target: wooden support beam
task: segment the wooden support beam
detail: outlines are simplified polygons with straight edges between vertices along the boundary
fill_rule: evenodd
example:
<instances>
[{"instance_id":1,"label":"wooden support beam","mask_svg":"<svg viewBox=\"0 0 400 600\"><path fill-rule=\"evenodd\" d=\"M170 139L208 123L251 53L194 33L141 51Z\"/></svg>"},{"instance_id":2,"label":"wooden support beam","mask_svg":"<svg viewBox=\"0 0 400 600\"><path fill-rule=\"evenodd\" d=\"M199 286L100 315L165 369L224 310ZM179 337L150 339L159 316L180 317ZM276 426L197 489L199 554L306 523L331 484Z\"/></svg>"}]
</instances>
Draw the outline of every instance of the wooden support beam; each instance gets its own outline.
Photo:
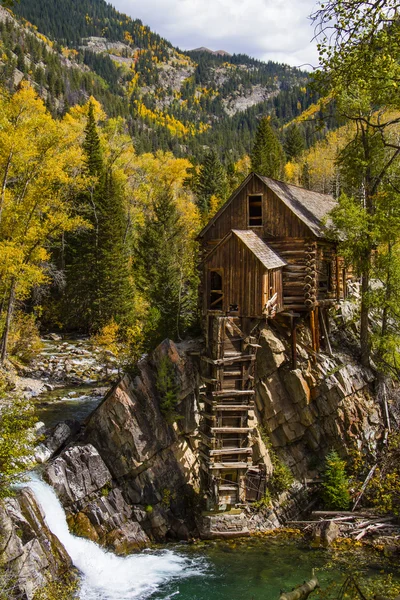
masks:
<instances>
[{"instance_id":1,"label":"wooden support beam","mask_svg":"<svg viewBox=\"0 0 400 600\"><path fill-rule=\"evenodd\" d=\"M238 390L234 389L232 390L220 390L211 392L213 397L232 397L232 398L236 397L253 395L255 394L255 390Z\"/></svg>"},{"instance_id":2,"label":"wooden support beam","mask_svg":"<svg viewBox=\"0 0 400 600\"><path fill-rule=\"evenodd\" d=\"M251 431L255 428L245 427L212 427L211 430L212 433L247 433Z\"/></svg>"},{"instance_id":3,"label":"wooden support beam","mask_svg":"<svg viewBox=\"0 0 400 600\"><path fill-rule=\"evenodd\" d=\"M234 356L227 358L214 360L208 357L204 356L201 357L201 360L213 365L218 366L227 365L231 365L240 362L254 361L257 357L254 355L237 355L239 356Z\"/></svg>"},{"instance_id":4,"label":"wooden support beam","mask_svg":"<svg viewBox=\"0 0 400 600\"><path fill-rule=\"evenodd\" d=\"M210 456L224 455L237 454L247 454L252 455L252 448L221 448L223 449L210 450Z\"/></svg>"},{"instance_id":5,"label":"wooden support beam","mask_svg":"<svg viewBox=\"0 0 400 600\"><path fill-rule=\"evenodd\" d=\"M221 404L223 405L218 405L215 407L217 411L248 411L253 409L255 404L251 403L253 404L241 405L229 405Z\"/></svg>"},{"instance_id":6,"label":"wooden support beam","mask_svg":"<svg viewBox=\"0 0 400 600\"><path fill-rule=\"evenodd\" d=\"M248 469L249 467L249 463L247 462L220 462L222 463L217 463L209 464L209 469L212 470L216 469L221 470L242 469Z\"/></svg>"},{"instance_id":7,"label":"wooden support beam","mask_svg":"<svg viewBox=\"0 0 400 600\"><path fill-rule=\"evenodd\" d=\"M292 363L292 368L293 370L297 369L297 322L294 316L291 316L291 341Z\"/></svg>"},{"instance_id":8,"label":"wooden support beam","mask_svg":"<svg viewBox=\"0 0 400 600\"><path fill-rule=\"evenodd\" d=\"M321 310L320 311L320 319L323 333L326 345L326 349L330 357L333 355L327 327L325 320L325 310L323 309Z\"/></svg>"}]
</instances>

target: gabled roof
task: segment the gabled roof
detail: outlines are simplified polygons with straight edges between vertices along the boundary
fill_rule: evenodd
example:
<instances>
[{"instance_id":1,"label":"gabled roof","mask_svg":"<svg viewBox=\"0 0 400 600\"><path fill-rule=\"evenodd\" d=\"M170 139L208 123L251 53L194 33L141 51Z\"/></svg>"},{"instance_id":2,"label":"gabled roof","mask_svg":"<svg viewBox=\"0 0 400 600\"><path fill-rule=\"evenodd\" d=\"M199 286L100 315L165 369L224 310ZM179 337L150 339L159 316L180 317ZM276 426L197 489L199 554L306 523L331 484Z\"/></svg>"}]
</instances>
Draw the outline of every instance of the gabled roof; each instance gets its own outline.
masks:
<instances>
[{"instance_id":1,"label":"gabled roof","mask_svg":"<svg viewBox=\"0 0 400 600\"><path fill-rule=\"evenodd\" d=\"M251 173L233 193L230 197L198 235L199 239L203 236L250 180L254 176L259 178L268 188L272 190L287 207L318 237L324 237L325 231L324 219L337 204L332 196L312 191L290 184L259 175L255 173Z\"/></svg>"},{"instance_id":2,"label":"gabled roof","mask_svg":"<svg viewBox=\"0 0 400 600\"><path fill-rule=\"evenodd\" d=\"M262 264L267 269L273 269L285 266L287 263L275 252L252 230L231 230L217 245L213 247L205 258L203 262L209 258L216 250L216 249L225 244L228 239L233 235L240 239Z\"/></svg>"},{"instance_id":3,"label":"gabled roof","mask_svg":"<svg viewBox=\"0 0 400 600\"><path fill-rule=\"evenodd\" d=\"M329 213L337 204L333 197L329 195L316 192L280 181L262 176L258 176L286 205L296 216L306 224L317 237L323 237L325 232L325 227L323 221Z\"/></svg>"}]
</instances>

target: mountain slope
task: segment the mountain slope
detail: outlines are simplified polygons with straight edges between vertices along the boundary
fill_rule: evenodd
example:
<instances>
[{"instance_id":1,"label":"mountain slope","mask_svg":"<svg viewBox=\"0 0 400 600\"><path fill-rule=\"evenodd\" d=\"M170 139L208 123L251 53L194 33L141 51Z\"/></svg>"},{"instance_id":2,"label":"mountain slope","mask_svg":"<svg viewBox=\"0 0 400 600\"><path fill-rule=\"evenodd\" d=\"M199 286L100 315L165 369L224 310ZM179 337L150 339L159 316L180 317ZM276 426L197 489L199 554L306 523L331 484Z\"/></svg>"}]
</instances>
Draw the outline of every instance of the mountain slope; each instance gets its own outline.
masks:
<instances>
[{"instance_id":1,"label":"mountain slope","mask_svg":"<svg viewBox=\"0 0 400 600\"><path fill-rule=\"evenodd\" d=\"M201 155L208 146L218 147L221 156L229 154L229 162L248 152L260 117L270 113L277 127L300 115L315 99L308 89L308 74L297 69L271 62L265 63L243 55L223 55L201 49L184 53L138 21L120 13L103 0L23 0L13 8L21 22L2 27L0 37L7 59L0 76L12 88L22 76L34 81L53 113L62 113L69 105L84 101L91 93L102 102L107 113L113 116L120 115L126 118L138 152L169 148L177 155ZM38 41L43 43L47 51L39 50ZM20 72L15 79L15 68Z\"/></svg>"}]
</instances>

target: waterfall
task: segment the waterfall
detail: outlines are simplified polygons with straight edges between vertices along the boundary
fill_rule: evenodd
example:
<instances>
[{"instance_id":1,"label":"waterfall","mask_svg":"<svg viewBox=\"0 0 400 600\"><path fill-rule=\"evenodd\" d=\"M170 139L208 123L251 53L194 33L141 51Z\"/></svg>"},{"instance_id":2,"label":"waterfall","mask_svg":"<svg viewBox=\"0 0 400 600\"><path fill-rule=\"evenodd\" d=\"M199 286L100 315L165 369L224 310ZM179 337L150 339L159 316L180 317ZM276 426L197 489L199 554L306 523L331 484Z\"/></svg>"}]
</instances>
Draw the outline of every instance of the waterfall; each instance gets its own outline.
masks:
<instances>
[{"instance_id":1,"label":"waterfall","mask_svg":"<svg viewBox=\"0 0 400 600\"><path fill-rule=\"evenodd\" d=\"M200 574L204 566L200 559L191 560L169 550L165 550L158 552L145 551L140 554L131 555L126 557L120 557L103 549L92 541L72 535L69 531L64 510L52 487L43 482L36 474L32 474L29 484L43 510L48 527L58 538L65 548L75 566L81 574L80 600L135 600L147 598L162 585L176 578L181 578Z\"/></svg>"}]
</instances>

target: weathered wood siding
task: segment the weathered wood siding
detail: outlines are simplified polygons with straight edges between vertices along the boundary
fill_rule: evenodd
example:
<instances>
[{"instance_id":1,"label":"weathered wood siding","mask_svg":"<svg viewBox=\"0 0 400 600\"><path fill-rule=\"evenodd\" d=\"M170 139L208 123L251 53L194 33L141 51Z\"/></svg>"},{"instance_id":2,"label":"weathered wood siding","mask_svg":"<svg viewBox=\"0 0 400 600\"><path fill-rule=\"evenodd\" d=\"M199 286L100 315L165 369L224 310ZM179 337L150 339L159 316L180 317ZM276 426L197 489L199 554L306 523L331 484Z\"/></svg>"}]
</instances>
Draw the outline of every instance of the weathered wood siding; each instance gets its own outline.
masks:
<instances>
[{"instance_id":1,"label":"weathered wood siding","mask_svg":"<svg viewBox=\"0 0 400 600\"><path fill-rule=\"evenodd\" d=\"M271 296L277 291L279 308L282 308L282 277L280 268L268 271L265 267L237 236L232 235L226 242L216 249L213 253L203 264L203 312L208 311L211 292L210 281L210 271L220 271L222 275L223 301L222 309L225 313L229 311L231 306L237 305L240 316L251 317L262 316L265 303L266 291L264 275L271 273L268 285L273 287Z\"/></svg>"},{"instance_id":2,"label":"weathered wood siding","mask_svg":"<svg viewBox=\"0 0 400 600\"><path fill-rule=\"evenodd\" d=\"M267 240L274 237L297 238L314 237L306 225L295 215L287 207L263 182L254 176L238 194L215 222L204 235L204 244L214 244L222 239L231 229L252 229L262 238ZM262 226L254 227L249 227L248 214L248 195L259 194L263 196L262 207Z\"/></svg>"}]
</instances>

